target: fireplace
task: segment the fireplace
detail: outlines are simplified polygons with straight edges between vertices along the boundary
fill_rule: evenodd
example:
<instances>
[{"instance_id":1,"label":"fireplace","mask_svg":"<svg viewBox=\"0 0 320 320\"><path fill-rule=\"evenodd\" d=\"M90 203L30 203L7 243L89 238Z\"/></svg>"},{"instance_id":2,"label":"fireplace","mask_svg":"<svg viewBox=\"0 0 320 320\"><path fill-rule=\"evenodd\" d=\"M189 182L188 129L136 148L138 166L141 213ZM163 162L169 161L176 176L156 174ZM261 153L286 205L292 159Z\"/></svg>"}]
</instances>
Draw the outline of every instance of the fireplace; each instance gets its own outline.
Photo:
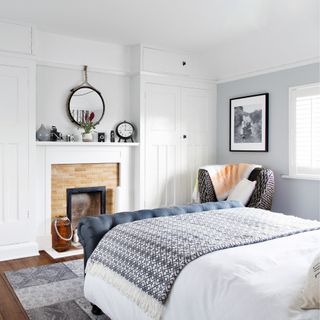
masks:
<instances>
[{"instance_id":1,"label":"fireplace","mask_svg":"<svg viewBox=\"0 0 320 320\"><path fill-rule=\"evenodd\" d=\"M73 231L76 229L80 218L87 216L94 216L106 213L106 188L103 186L99 186L97 187L67 188L67 215L71 222Z\"/></svg>"},{"instance_id":2,"label":"fireplace","mask_svg":"<svg viewBox=\"0 0 320 320\"><path fill-rule=\"evenodd\" d=\"M117 206L119 198L120 170L120 161L92 163L91 162L77 163L76 158L72 158L69 163L50 163L51 179L51 188L49 187L51 195L50 209L52 222L56 218L66 216L70 219L73 231L72 245L70 250L64 252L65 256L73 255L82 251L77 234L77 225L82 216L96 216L102 214L112 214L121 206ZM61 254L57 255L56 251L50 248L48 252L51 252L53 257L61 257ZM82 152L81 156L91 157L91 153ZM76 151L75 156L79 157L79 153ZM122 180L126 183L126 178ZM54 153L56 155L61 153Z\"/></svg>"}]
</instances>

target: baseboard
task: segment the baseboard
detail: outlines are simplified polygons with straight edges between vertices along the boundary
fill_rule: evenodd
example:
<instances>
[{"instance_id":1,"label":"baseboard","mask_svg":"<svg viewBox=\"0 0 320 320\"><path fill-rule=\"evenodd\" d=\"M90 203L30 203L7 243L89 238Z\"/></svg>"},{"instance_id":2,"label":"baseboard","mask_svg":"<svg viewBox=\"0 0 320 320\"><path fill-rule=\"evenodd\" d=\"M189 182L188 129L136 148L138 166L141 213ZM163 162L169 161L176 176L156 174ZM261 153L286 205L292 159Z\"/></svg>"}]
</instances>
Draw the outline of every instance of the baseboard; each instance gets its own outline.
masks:
<instances>
[{"instance_id":1,"label":"baseboard","mask_svg":"<svg viewBox=\"0 0 320 320\"><path fill-rule=\"evenodd\" d=\"M42 235L37 237L37 241L39 249L40 250L45 250L49 248L52 248L52 244L51 235Z\"/></svg>"},{"instance_id":2,"label":"baseboard","mask_svg":"<svg viewBox=\"0 0 320 320\"><path fill-rule=\"evenodd\" d=\"M38 244L35 242L29 242L27 243L16 244L5 246L0 246L0 261L10 260L15 259L22 258L39 255Z\"/></svg>"}]
</instances>

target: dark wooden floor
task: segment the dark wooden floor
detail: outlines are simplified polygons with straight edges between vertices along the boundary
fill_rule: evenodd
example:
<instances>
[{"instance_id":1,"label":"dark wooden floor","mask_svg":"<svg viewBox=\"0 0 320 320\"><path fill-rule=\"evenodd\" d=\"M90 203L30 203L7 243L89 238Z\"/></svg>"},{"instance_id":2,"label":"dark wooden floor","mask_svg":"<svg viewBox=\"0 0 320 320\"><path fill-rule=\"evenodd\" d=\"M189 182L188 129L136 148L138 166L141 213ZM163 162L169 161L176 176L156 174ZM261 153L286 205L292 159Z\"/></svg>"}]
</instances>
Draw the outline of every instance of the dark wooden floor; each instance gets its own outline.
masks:
<instances>
[{"instance_id":1,"label":"dark wooden floor","mask_svg":"<svg viewBox=\"0 0 320 320\"><path fill-rule=\"evenodd\" d=\"M33 257L12 260L0 262L0 320L18 320L22 319L24 320L28 318L24 310L9 284L6 278L3 273L6 271L14 271L20 269L37 266L55 263L67 261L81 258L83 256L76 256L55 260L49 256L46 252L40 250L40 255Z\"/></svg>"}]
</instances>

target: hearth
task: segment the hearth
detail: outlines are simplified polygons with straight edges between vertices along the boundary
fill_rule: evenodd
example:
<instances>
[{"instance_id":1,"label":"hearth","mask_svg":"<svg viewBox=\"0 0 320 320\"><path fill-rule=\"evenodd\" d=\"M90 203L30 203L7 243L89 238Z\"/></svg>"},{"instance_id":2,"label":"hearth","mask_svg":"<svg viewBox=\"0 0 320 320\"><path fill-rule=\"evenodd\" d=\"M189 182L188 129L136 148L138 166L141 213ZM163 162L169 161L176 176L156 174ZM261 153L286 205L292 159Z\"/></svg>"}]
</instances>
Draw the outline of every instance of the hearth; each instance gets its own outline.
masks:
<instances>
[{"instance_id":1,"label":"hearth","mask_svg":"<svg viewBox=\"0 0 320 320\"><path fill-rule=\"evenodd\" d=\"M94 216L106 213L106 188L103 186L96 187L72 188L66 189L67 195L67 215L71 222L73 230L76 230L79 221L81 217L88 216Z\"/></svg>"}]
</instances>

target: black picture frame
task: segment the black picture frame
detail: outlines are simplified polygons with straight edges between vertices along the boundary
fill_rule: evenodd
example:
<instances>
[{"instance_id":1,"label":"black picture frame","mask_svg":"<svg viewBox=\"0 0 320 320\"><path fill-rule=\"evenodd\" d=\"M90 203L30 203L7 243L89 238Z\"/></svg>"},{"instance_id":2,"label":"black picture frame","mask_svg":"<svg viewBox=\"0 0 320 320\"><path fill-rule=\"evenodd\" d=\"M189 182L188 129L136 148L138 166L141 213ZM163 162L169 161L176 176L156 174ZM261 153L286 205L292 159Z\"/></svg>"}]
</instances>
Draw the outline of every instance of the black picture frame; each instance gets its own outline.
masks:
<instances>
[{"instance_id":1,"label":"black picture frame","mask_svg":"<svg viewBox=\"0 0 320 320\"><path fill-rule=\"evenodd\" d=\"M98 142L105 142L105 132L98 132Z\"/></svg>"},{"instance_id":2,"label":"black picture frame","mask_svg":"<svg viewBox=\"0 0 320 320\"><path fill-rule=\"evenodd\" d=\"M260 93L262 94L257 94L233 98L230 99L229 104L229 152L269 152L269 93Z\"/></svg>"}]
</instances>

